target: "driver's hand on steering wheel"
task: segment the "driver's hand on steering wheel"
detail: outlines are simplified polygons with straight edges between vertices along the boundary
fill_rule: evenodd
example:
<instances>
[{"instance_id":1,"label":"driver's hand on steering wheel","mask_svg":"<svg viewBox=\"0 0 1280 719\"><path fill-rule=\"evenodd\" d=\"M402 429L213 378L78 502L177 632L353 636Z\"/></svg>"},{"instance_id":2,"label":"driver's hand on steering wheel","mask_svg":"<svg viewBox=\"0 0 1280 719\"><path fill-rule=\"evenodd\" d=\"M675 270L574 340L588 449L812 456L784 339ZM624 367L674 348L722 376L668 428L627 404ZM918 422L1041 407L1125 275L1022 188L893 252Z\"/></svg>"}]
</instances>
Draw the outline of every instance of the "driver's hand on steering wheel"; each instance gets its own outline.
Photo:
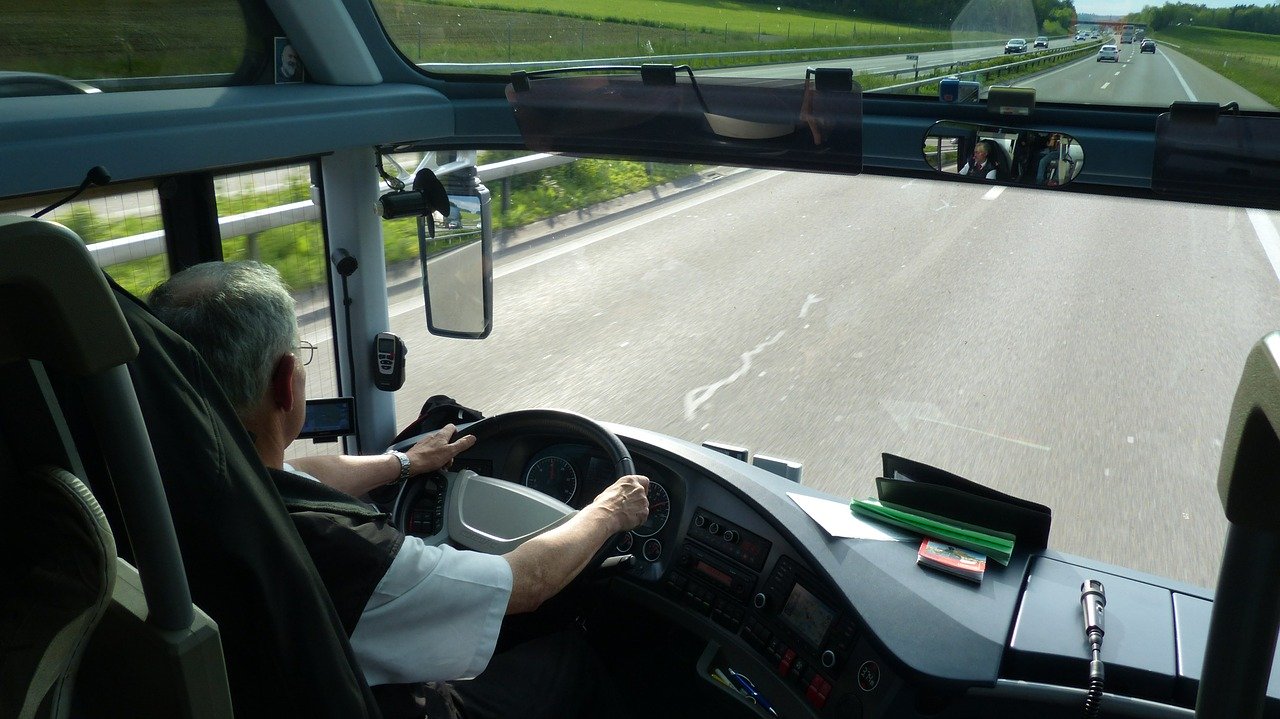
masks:
<instances>
[{"instance_id":1,"label":"driver's hand on steering wheel","mask_svg":"<svg viewBox=\"0 0 1280 719\"><path fill-rule=\"evenodd\" d=\"M639 475L628 475L622 477L599 494L592 503L615 522L614 533L628 531L639 526L647 519L649 512L648 492L649 478Z\"/></svg>"},{"instance_id":2,"label":"driver's hand on steering wheel","mask_svg":"<svg viewBox=\"0 0 1280 719\"><path fill-rule=\"evenodd\" d=\"M455 439L456 427L452 424L448 424L426 436L406 451L410 461L410 475L416 475L448 467L456 456L476 444L476 436L464 435Z\"/></svg>"}]
</instances>

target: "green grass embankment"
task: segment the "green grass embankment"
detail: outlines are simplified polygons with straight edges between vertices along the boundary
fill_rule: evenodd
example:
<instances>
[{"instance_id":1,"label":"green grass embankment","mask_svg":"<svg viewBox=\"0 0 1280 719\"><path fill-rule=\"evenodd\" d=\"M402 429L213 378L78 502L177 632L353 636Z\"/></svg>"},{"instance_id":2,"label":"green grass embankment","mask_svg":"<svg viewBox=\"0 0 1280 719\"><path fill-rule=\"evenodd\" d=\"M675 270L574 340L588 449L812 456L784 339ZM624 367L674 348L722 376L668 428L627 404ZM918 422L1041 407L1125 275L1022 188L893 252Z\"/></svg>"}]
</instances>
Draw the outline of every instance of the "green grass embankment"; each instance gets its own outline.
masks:
<instances>
[{"instance_id":1,"label":"green grass embankment","mask_svg":"<svg viewBox=\"0 0 1280 719\"><path fill-rule=\"evenodd\" d=\"M1162 43L1175 44L1177 50L1243 87L1273 106L1280 107L1280 36L1257 33L1203 27L1175 26L1150 36L1157 41L1157 48Z\"/></svg>"},{"instance_id":2,"label":"green grass embankment","mask_svg":"<svg viewBox=\"0 0 1280 719\"><path fill-rule=\"evenodd\" d=\"M868 19L786 8L779 6L728 1L715 4L676 0L658 0L640 5L622 5L601 0L545 0L534 7L517 0L484 0L478 3L420 2L413 0L384 0L376 4L391 37L409 57L419 62L450 63L510 62L704 53L906 43L942 46L956 39L948 29L914 27ZM715 63L690 60L695 67L711 66ZM798 62L810 58L791 57Z\"/></svg>"}]
</instances>

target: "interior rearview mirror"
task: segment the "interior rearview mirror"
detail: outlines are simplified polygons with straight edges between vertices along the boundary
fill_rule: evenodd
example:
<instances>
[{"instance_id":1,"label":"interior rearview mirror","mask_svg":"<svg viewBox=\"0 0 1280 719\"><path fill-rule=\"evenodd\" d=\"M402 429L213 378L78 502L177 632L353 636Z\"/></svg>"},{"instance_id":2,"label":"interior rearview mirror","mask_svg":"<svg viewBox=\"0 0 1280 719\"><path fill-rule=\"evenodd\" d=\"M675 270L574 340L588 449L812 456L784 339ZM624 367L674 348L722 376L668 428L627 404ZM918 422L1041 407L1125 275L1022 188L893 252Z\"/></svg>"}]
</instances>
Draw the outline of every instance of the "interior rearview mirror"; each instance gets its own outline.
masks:
<instances>
[{"instance_id":1,"label":"interior rearview mirror","mask_svg":"<svg viewBox=\"0 0 1280 719\"><path fill-rule=\"evenodd\" d=\"M1084 150L1075 138L1059 132L1024 128L1005 128L994 126L946 121L933 124L924 137L923 152L926 162L935 170L944 175L962 176L981 181L1019 184L1031 186L1055 187L1067 184L1078 176L1084 165Z\"/></svg>"},{"instance_id":2,"label":"interior rearview mirror","mask_svg":"<svg viewBox=\"0 0 1280 719\"><path fill-rule=\"evenodd\" d=\"M425 221L419 221L419 249L426 314L429 332L436 335L459 338L480 339L487 337L492 328L492 222L489 191L474 173L474 167L441 178L448 194L449 210L436 225L435 237L428 237Z\"/></svg>"}]
</instances>

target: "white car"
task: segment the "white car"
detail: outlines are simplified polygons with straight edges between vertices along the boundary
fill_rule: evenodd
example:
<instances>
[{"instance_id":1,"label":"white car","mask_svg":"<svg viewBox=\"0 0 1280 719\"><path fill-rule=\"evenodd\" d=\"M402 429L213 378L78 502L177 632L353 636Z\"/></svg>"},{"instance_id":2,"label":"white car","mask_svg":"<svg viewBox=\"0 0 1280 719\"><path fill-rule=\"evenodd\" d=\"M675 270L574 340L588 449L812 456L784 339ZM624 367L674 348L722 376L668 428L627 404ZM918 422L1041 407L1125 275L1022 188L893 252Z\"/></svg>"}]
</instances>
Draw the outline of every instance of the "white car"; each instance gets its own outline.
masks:
<instances>
[{"instance_id":1,"label":"white car","mask_svg":"<svg viewBox=\"0 0 1280 719\"><path fill-rule=\"evenodd\" d=\"M1099 62L1105 61L1118 62L1118 56L1119 52L1117 46L1113 44L1105 44L1100 49L1096 60Z\"/></svg>"}]
</instances>

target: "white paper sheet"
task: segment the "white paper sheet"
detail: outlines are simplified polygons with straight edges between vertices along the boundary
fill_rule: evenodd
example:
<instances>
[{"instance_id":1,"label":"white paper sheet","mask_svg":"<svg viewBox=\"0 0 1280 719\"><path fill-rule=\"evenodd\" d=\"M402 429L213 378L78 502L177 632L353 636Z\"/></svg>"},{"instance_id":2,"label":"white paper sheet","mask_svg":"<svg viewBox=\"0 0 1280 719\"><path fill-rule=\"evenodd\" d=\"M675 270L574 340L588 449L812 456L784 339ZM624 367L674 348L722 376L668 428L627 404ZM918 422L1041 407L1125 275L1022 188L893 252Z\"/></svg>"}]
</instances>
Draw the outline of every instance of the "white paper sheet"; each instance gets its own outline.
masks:
<instances>
[{"instance_id":1,"label":"white paper sheet","mask_svg":"<svg viewBox=\"0 0 1280 719\"><path fill-rule=\"evenodd\" d=\"M853 514L847 503L839 502L796 493L788 492L789 497L832 537L880 540L885 541L917 541L919 537L893 527L881 525L864 520Z\"/></svg>"}]
</instances>

